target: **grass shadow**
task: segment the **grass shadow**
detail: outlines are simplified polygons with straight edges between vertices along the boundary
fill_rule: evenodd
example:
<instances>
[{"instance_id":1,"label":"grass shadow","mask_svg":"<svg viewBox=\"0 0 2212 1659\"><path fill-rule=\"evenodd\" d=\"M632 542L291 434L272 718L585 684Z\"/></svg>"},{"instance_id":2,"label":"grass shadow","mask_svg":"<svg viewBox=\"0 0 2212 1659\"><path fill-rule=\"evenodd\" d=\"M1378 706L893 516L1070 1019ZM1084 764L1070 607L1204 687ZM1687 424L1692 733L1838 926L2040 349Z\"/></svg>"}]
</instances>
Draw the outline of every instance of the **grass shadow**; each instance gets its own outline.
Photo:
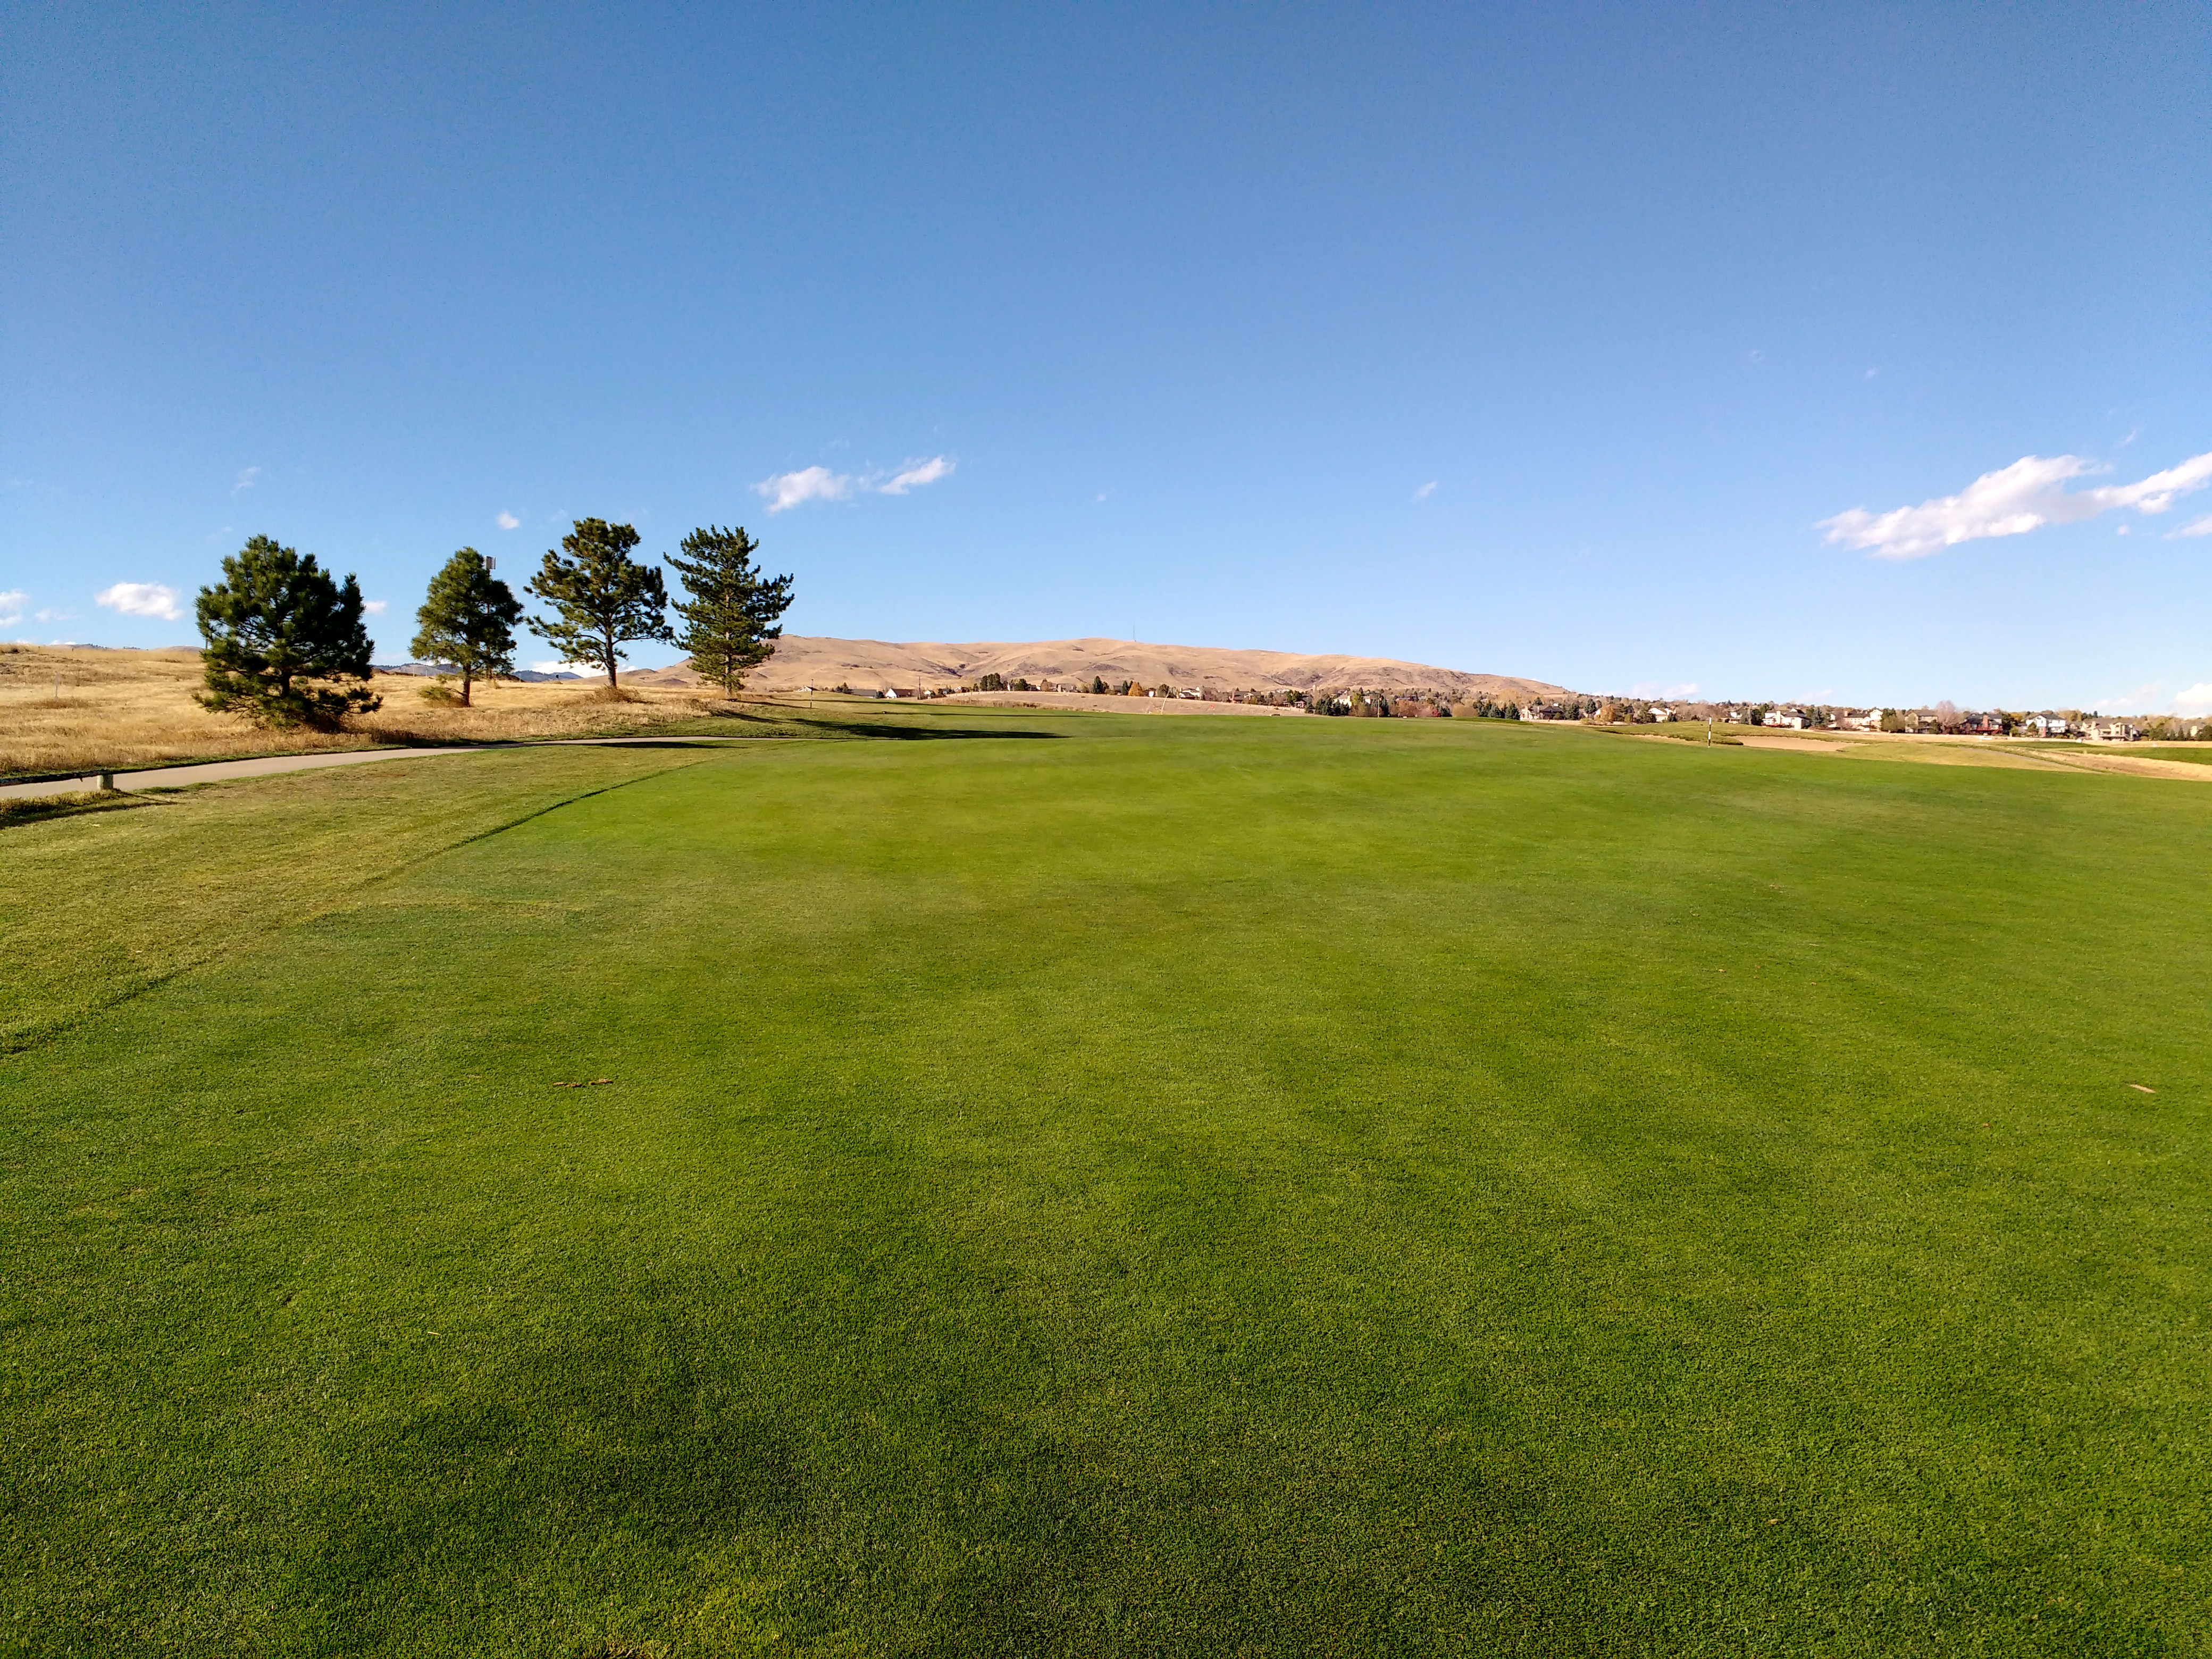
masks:
<instances>
[{"instance_id":1,"label":"grass shadow","mask_svg":"<svg viewBox=\"0 0 2212 1659\"><path fill-rule=\"evenodd\" d=\"M87 791L5 799L0 799L0 830L65 817L152 806L160 804L131 793Z\"/></svg>"}]
</instances>

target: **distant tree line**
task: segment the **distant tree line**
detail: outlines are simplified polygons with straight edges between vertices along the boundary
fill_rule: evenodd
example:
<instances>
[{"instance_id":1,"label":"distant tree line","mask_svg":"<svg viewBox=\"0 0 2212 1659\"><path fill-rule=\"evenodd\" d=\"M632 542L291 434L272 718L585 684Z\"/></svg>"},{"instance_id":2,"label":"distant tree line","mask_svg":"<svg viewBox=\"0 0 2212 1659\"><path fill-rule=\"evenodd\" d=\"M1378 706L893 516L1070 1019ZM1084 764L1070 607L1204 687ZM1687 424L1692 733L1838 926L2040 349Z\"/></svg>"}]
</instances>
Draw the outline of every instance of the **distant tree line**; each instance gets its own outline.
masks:
<instances>
[{"instance_id":1,"label":"distant tree line","mask_svg":"<svg viewBox=\"0 0 2212 1659\"><path fill-rule=\"evenodd\" d=\"M671 641L686 653L689 666L734 697L750 671L771 656L793 593L792 575L768 576L753 562L759 546L742 527L695 529L670 558L684 586L672 604L661 569L631 556L641 539L634 526L585 518L544 559L526 588L547 608L531 617L488 558L473 548L459 549L433 578L416 617L414 655L453 669L460 678L459 702L469 705L476 681L513 675L518 621L543 637L568 660L602 671L615 691L626 646L646 641ZM204 641L202 705L271 726L336 729L347 714L377 709L364 602L354 574L339 581L315 559L258 534L222 562L221 580L199 591L196 615Z\"/></svg>"}]
</instances>

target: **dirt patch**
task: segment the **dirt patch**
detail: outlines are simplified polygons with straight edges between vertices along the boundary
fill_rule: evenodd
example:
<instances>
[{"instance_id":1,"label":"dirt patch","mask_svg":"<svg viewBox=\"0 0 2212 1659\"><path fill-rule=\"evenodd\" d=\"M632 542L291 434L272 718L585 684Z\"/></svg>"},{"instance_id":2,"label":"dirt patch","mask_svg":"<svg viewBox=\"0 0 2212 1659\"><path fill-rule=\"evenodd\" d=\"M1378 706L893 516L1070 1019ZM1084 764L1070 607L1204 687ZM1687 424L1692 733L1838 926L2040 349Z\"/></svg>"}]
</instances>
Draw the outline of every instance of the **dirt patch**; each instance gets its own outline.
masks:
<instances>
[{"instance_id":1,"label":"dirt patch","mask_svg":"<svg viewBox=\"0 0 2212 1659\"><path fill-rule=\"evenodd\" d=\"M1756 735L1746 733L1738 739L1744 747L1793 752L1833 755L1848 753L1851 745L1844 743L1781 735Z\"/></svg>"}]
</instances>

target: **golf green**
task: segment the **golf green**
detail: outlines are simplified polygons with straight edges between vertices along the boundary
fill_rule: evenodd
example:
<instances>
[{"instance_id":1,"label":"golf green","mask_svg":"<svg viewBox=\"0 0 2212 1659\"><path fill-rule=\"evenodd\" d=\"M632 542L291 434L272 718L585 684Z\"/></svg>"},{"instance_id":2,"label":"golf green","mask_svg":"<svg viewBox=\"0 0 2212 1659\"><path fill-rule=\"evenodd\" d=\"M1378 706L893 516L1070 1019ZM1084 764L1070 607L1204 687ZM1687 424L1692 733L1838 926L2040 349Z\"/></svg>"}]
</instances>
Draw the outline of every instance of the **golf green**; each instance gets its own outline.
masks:
<instances>
[{"instance_id":1,"label":"golf green","mask_svg":"<svg viewBox=\"0 0 2212 1659\"><path fill-rule=\"evenodd\" d=\"M922 710L881 720L909 739L498 753L267 780L0 831L13 1051L0 1054L0 1650L44 1655L1383 1654L2202 1654L2212 1650L2212 1139L2206 1113L2212 794L2184 782L1810 757L1473 722L1212 719Z\"/></svg>"}]
</instances>

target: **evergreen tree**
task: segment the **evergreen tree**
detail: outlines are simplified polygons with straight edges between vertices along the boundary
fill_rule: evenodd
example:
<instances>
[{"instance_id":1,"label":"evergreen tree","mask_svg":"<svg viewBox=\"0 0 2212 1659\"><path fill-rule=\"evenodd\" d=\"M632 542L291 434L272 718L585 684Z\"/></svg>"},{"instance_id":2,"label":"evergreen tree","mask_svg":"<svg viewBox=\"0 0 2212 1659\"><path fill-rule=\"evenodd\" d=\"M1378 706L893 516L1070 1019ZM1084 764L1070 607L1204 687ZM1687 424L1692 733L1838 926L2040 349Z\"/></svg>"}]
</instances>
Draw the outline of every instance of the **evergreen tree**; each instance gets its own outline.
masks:
<instances>
[{"instance_id":1,"label":"evergreen tree","mask_svg":"<svg viewBox=\"0 0 2212 1659\"><path fill-rule=\"evenodd\" d=\"M507 584L493 576L491 562L471 547L458 550L431 581L425 602L417 613L419 629L410 647L416 658L450 664L461 670L463 707L471 705L472 678L513 672L514 644L512 627L522 616L522 607Z\"/></svg>"},{"instance_id":2,"label":"evergreen tree","mask_svg":"<svg viewBox=\"0 0 2212 1659\"><path fill-rule=\"evenodd\" d=\"M667 601L661 569L636 562L628 556L641 538L634 527L588 518L579 521L561 544L567 555L549 550L527 589L555 608L556 617L529 617L528 625L550 642L567 660L588 664L605 672L610 690L617 689L622 643L640 640L673 640L665 616Z\"/></svg>"},{"instance_id":3,"label":"evergreen tree","mask_svg":"<svg viewBox=\"0 0 2212 1659\"><path fill-rule=\"evenodd\" d=\"M767 579L751 561L758 547L742 526L732 530L710 526L696 530L684 539L681 554L670 558L690 597L675 603L685 626L674 641L689 653L690 666L704 678L721 682L726 696L734 696L749 670L769 659L782 631L777 621L793 600L791 574Z\"/></svg>"},{"instance_id":4,"label":"evergreen tree","mask_svg":"<svg viewBox=\"0 0 2212 1659\"><path fill-rule=\"evenodd\" d=\"M364 684L371 678L371 644L362 621L364 605L355 574L338 583L309 555L304 556L264 536L254 536L236 556L223 558L222 582L200 590L195 608L203 641L204 690L197 700L212 711L240 713L262 725L336 730L347 712L374 710L381 702ZM365 683L350 688L320 683L349 679Z\"/></svg>"}]
</instances>

